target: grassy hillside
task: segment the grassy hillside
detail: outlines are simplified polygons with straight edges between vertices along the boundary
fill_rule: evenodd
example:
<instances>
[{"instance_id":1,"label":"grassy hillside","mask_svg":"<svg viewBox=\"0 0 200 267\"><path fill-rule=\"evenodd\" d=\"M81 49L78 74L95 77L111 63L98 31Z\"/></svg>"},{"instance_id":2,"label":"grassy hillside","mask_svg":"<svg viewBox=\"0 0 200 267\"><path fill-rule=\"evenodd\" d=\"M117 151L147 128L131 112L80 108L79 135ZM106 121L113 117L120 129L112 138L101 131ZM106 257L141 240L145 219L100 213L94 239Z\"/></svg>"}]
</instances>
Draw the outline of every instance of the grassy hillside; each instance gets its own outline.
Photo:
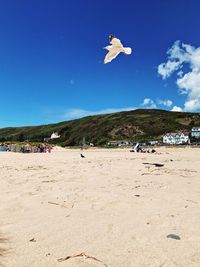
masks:
<instances>
[{"instance_id":1,"label":"grassy hillside","mask_svg":"<svg viewBox=\"0 0 200 267\"><path fill-rule=\"evenodd\" d=\"M145 109L139 109L137 110L101 115L90 116L75 120L53 124L38 126L7 128L0 129L0 141L22 141L26 140L35 141L43 141L44 137L49 137L53 132L57 132L62 136L56 142L66 146L69 145L79 145L84 136L87 141L99 145L103 144L110 140L120 140L124 139L134 141L143 141L151 139L161 139L163 133L168 132L174 132L180 130L190 130L194 126L200 126L200 113L192 113L174 112L152 109L149 110Z\"/></svg>"}]
</instances>

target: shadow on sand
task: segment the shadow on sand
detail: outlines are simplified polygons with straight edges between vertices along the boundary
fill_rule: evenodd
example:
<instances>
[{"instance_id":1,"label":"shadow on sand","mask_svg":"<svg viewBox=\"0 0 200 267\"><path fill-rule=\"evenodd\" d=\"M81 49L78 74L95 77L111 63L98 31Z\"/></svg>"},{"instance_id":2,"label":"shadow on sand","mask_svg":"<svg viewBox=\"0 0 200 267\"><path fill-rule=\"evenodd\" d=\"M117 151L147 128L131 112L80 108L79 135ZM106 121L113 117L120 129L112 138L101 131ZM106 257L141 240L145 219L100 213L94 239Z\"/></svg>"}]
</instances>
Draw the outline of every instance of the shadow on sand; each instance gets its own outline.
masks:
<instances>
[{"instance_id":1,"label":"shadow on sand","mask_svg":"<svg viewBox=\"0 0 200 267\"><path fill-rule=\"evenodd\" d=\"M4 238L2 234L0 232L0 266L3 267L4 265L3 263L3 259L6 255L8 251L7 250L8 239Z\"/></svg>"}]
</instances>

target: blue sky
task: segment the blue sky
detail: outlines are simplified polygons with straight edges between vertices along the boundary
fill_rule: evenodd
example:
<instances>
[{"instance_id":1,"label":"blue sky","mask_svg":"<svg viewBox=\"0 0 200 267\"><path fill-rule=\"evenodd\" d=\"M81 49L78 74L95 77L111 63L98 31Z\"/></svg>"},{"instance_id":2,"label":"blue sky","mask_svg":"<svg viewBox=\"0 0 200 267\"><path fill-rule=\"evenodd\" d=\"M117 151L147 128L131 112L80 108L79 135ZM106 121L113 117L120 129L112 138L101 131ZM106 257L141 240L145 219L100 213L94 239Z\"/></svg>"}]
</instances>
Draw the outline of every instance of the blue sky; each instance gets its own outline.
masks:
<instances>
[{"instance_id":1,"label":"blue sky","mask_svg":"<svg viewBox=\"0 0 200 267\"><path fill-rule=\"evenodd\" d=\"M182 0L166 1L152 0L128 1L93 1L37 0L32 1L22 0L0 1L0 88L1 94L0 117L0 127L45 124L67 120L91 114L133 109L153 107L171 110L175 107L181 110L190 111L200 111L199 101L194 103L196 96L200 98L199 72L195 77L195 88L191 88L194 84L193 77L198 67L194 67L194 59L200 62L199 54L200 40L199 32L200 24L199 14L200 6L200 1L196 0L187 1ZM113 34L119 38L125 46L131 46L134 52L129 56L120 55L110 63L106 65L102 64L106 51L101 49L108 44L108 34ZM185 61L166 52L170 47L177 51L177 47L185 56ZM184 44L189 45L193 50L190 61L186 57L189 53ZM183 76L192 73L189 81ZM173 64L178 61L180 63L178 67ZM174 43L179 39L181 43ZM160 70L157 69L161 63Z\"/></svg>"}]
</instances>

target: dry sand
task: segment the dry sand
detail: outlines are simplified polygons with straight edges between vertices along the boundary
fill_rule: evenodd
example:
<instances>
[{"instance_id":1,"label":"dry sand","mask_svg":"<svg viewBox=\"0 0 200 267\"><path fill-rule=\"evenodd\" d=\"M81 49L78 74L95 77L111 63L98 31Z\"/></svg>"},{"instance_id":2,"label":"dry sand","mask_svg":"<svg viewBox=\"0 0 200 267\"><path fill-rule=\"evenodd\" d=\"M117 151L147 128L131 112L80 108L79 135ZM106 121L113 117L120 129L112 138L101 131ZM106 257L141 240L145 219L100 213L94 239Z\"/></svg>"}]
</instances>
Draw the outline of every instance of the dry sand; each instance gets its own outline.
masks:
<instances>
[{"instance_id":1,"label":"dry sand","mask_svg":"<svg viewBox=\"0 0 200 267\"><path fill-rule=\"evenodd\" d=\"M149 154L131 153L127 150L97 150L93 149L81 152L86 156L83 160L80 156L80 150L72 150L56 149L50 154L21 154L0 152L0 177L1 181L0 192L0 261L4 266L15 267L35 267L46 266L75 267L79 266L90 267L151 267L200 266L200 150L196 148L159 148L160 154ZM85 257L72 258L59 263L58 259L82 253L82 252L101 261ZM162 163L165 165L159 168L152 165L145 165L144 162L155 163ZM178 235L180 240L166 237L171 234Z\"/></svg>"}]
</instances>

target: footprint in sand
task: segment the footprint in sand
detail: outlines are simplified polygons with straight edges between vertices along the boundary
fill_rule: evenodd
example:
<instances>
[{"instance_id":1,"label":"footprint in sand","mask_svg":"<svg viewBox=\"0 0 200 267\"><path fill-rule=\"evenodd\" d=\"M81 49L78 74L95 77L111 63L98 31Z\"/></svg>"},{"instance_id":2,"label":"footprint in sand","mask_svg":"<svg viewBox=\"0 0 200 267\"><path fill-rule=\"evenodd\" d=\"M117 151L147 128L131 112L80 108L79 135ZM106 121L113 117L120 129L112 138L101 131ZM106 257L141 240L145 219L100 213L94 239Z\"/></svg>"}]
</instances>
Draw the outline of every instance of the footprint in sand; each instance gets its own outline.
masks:
<instances>
[{"instance_id":1,"label":"footprint in sand","mask_svg":"<svg viewBox=\"0 0 200 267\"><path fill-rule=\"evenodd\" d=\"M119 232L119 227L114 225L115 224L110 224L107 226L108 232L109 233L114 234L118 234Z\"/></svg>"},{"instance_id":2,"label":"footprint in sand","mask_svg":"<svg viewBox=\"0 0 200 267\"><path fill-rule=\"evenodd\" d=\"M39 166L29 166L23 170L26 170L24 171L37 170L44 170L48 169L42 166L38 165Z\"/></svg>"}]
</instances>

